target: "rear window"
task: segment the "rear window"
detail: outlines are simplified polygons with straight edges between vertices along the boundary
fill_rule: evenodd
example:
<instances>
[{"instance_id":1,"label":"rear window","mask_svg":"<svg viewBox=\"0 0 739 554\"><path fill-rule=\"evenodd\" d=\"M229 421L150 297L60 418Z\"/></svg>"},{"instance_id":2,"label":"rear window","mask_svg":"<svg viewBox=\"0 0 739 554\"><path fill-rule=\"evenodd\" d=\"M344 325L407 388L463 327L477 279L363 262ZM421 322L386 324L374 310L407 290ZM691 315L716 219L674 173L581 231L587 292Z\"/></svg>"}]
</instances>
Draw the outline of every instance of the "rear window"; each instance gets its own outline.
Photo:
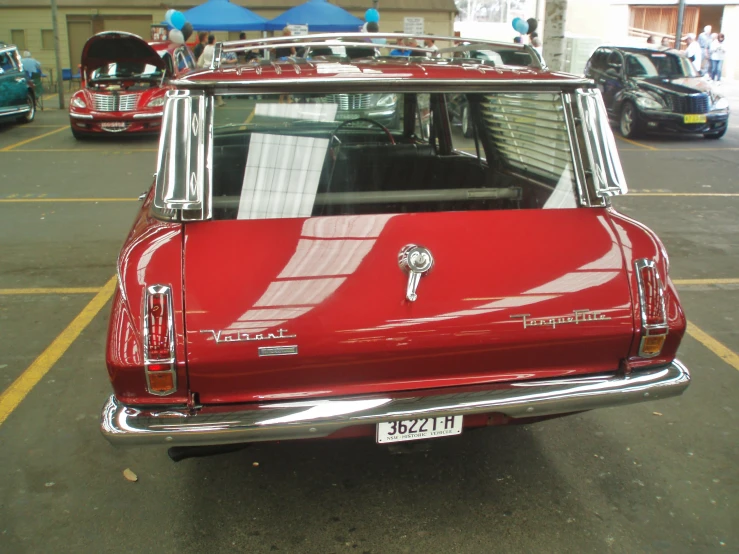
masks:
<instances>
[{"instance_id":1,"label":"rear window","mask_svg":"<svg viewBox=\"0 0 739 554\"><path fill-rule=\"evenodd\" d=\"M230 96L224 105L215 109L212 160L213 217L217 219L255 219L364 214L576 207L573 159L561 93L422 94L389 92L349 94Z\"/></svg>"}]
</instances>

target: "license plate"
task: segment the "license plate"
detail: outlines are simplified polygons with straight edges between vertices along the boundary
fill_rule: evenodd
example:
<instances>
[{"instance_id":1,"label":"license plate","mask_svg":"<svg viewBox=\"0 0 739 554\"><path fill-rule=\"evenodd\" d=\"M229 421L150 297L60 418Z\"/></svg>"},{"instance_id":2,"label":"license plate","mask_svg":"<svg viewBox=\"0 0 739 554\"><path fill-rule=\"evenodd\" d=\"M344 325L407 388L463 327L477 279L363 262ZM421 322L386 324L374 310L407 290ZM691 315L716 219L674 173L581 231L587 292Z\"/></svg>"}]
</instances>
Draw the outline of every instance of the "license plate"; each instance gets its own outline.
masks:
<instances>
[{"instance_id":1,"label":"license plate","mask_svg":"<svg viewBox=\"0 0 739 554\"><path fill-rule=\"evenodd\" d=\"M427 418L389 422L382 422L377 425L377 443L391 443L424 439L461 434L462 430L463 416L443 416L445 417Z\"/></svg>"},{"instance_id":2,"label":"license plate","mask_svg":"<svg viewBox=\"0 0 739 554\"><path fill-rule=\"evenodd\" d=\"M124 122L106 122L101 124L101 128L105 130L117 131L124 130L128 125Z\"/></svg>"},{"instance_id":3,"label":"license plate","mask_svg":"<svg viewBox=\"0 0 739 554\"><path fill-rule=\"evenodd\" d=\"M689 124L706 123L707 119L706 115L700 114L685 114L684 117L684 123Z\"/></svg>"}]
</instances>

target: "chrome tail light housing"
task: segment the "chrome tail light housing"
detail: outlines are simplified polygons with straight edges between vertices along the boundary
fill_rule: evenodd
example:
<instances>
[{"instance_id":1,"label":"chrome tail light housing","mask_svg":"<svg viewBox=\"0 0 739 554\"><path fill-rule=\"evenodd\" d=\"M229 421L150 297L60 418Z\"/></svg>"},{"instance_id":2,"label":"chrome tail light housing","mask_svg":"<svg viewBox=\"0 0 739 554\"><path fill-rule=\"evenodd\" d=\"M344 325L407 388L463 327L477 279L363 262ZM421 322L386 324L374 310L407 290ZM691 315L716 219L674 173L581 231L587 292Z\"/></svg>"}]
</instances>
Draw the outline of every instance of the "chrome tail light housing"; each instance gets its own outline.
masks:
<instances>
[{"instance_id":1,"label":"chrome tail light housing","mask_svg":"<svg viewBox=\"0 0 739 554\"><path fill-rule=\"evenodd\" d=\"M159 396L164 396L174 393L177 387L174 334L174 319L171 287L166 285L155 285L147 287L144 297L143 316L143 338L144 368L148 393Z\"/></svg>"},{"instance_id":2,"label":"chrome tail light housing","mask_svg":"<svg viewBox=\"0 0 739 554\"><path fill-rule=\"evenodd\" d=\"M667 316L665 293L665 285L654 260L646 259L639 259L635 261L635 266L641 323L641 334L638 355L644 358L652 358L658 356L661 352L669 331Z\"/></svg>"}]
</instances>

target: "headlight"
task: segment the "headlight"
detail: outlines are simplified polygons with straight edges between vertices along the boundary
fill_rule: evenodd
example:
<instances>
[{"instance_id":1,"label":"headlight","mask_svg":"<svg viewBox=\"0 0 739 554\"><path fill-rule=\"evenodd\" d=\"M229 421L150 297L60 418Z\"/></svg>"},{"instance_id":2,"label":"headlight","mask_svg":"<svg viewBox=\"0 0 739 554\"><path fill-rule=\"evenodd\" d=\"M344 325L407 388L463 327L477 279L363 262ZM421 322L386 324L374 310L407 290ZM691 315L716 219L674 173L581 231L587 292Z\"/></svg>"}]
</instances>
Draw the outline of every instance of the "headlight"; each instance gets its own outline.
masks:
<instances>
[{"instance_id":1,"label":"headlight","mask_svg":"<svg viewBox=\"0 0 739 554\"><path fill-rule=\"evenodd\" d=\"M165 98L163 97L159 97L150 101L147 105L147 107L159 107L163 106L165 102Z\"/></svg>"},{"instance_id":2,"label":"headlight","mask_svg":"<svg viewBox=\"0 0 739 554\"><path fill-rule=\"evenodd\" d=\"M651 97L645 96L637 99L636 103L639 107L643 109L656 110L660 110L665 108L664 104Z\"/></svg>"},{"instance_id":3,"label":"headlight","mask_svg":"<svg viewBox=\"0 0 739 554\"><path fill-rule=\"evenodd\" d=\"M377 107L387 107L394 106L397 101L397 96L394 94L381 95L377 103Z\"/></svg>"},{"instance_id":4,"label":"headlight","mask_svg":"<svg viewBox=\"0 0 739 554\"><path fill-rule=\"evenodd\" d=\"M727 99L723 97L718 97L712 106L712 111L727 110L729 107L729 103Z\"/></svg>"},{"instance_id":5,"label":"headlight","mask_svg":"<svg viewBox=\"0 0 739 554\"><path fill-rule=\"evenodd\" d=\"M85 102L81 97L77 96L74 96L72 100L72 104L74 107L81 108L85 108L87 107Z\"/></svg>"}]
</instances>

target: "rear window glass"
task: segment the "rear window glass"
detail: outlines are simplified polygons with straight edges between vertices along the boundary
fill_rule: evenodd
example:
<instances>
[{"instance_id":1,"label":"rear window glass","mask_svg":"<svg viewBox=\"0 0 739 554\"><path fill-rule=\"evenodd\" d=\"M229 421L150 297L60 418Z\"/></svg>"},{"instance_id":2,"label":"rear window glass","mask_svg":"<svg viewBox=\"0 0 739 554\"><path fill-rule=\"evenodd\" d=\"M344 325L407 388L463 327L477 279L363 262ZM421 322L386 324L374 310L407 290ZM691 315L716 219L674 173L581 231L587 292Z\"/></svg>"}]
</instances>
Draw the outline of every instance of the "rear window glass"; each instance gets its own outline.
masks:
<instances>
[{"instance_id":1,"label":"rear window glass","mask_svg":"<svg viewBox=\"0 0 739 554\"><path fill-rule=\"evenodd\" d=\"M416 212L576 207L573 160L561 94L555 93L425 94L388 92L287 95L232 96L215 109L212 158L213 217L217 219L253 219Z\"/></svg>"}]
</instances>

